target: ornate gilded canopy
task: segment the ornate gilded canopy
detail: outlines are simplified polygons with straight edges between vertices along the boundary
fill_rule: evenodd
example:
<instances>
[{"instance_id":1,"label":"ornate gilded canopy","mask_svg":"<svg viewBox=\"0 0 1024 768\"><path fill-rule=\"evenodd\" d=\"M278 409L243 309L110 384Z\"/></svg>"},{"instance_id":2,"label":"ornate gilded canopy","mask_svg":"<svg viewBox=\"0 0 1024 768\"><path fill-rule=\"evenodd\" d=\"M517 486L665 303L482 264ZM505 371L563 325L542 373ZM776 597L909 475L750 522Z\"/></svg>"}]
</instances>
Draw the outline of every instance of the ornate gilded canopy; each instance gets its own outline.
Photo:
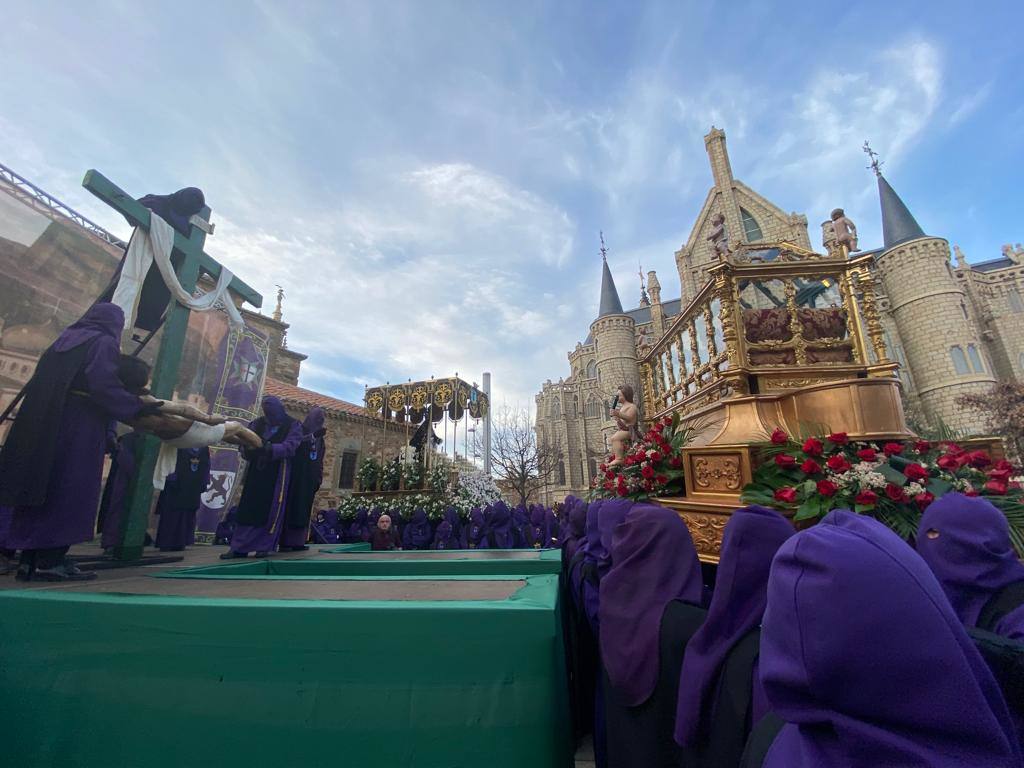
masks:
<instances>
[{"instance_id":1,"label":"ornate gilded canopy","mask_svg":"<svg viewBox=\"0 0 1024 768\"><path fill-rule=\"evenodd\" d=\"M371 415L401 422L408 420L415 424L421 422L425 413L429 410L431 422L439 422L447 415L450 420L459 421L467 412L471 418L477 419L485 417L489 408L488 396L476 385L468 383L457 377L449 377L393 385L387 384L366 389L365 404Z\"/></svg>"}]
</instances>

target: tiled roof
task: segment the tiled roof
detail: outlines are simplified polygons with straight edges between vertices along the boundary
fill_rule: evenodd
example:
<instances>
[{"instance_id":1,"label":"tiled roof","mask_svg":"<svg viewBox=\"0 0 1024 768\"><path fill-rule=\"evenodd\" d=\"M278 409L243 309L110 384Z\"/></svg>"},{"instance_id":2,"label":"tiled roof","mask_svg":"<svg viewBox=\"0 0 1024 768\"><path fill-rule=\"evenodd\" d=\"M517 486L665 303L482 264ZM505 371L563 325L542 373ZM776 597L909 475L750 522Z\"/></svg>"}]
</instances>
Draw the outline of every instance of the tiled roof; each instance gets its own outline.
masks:
<instances>
[{"instance_id":1,"label":"tiled roof","mask_svg":"<svg viewBox=\"0 0 1024 768\"><path fill-rule=\"evenodd\" d=\"M1014 266L1014 262L1010 259L1005 257L1001 257L993 260L975 263L969 265L971 269L981 272L987 272Z\"/></svg>"},{"instance_id":2,"label":"tiled roof","mask_svg":"<svg viewBox=\"0 0 1024 768\"><path fill-rule=\"evenodd\" d=\"M363 407L335 398L285 383L275 379L267 378L264 387L264 394L279 397L285 405L295 405L307 408L318 406L324 409L328 414L346 414L356 416L369 416Z\"/></svg>"}]
</instances>

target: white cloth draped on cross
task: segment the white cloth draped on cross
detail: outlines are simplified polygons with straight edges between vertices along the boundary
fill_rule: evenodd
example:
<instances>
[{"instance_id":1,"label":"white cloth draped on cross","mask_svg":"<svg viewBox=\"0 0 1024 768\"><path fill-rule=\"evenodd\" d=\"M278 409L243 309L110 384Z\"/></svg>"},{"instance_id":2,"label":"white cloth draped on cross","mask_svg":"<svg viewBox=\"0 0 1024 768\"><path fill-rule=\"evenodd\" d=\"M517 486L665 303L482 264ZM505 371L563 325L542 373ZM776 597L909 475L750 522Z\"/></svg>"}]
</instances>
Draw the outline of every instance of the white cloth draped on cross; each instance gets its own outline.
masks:
<instances>
[{"instance_id":1,"label":"white cloth draped on cross","mask_svg":"<svg viewBox=\"0 0 1024 768\"><path fill-rule=\"evenodd\" d=\"M174 231L170 225L156 214L151 212L149 230L136 226L128 248L121 274L111 302L121 307L124 312L126 329L133 328L143 283L151 265L155 262L164 282L176 302L195 311L210 311L220 301L225 307L231 324L236 327L244 326L244 320L227 291L234 275L223 266L214 290L196 297L191 296L180 284L170 259L174 241Z\"/></svg>"}]
</instances>

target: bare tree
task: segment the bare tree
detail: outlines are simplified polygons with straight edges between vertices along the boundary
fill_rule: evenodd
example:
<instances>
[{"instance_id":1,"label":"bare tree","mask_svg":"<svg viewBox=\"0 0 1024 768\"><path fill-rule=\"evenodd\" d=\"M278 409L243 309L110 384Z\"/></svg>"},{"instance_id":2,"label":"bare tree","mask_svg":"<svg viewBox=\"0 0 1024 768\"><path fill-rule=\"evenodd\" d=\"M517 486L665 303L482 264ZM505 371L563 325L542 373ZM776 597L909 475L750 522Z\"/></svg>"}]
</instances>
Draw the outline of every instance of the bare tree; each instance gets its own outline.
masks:
<instances>
[{"instance_id":1,"label":"bare tree","mask_svg":"<svg viewBox=\"0 0 1024 768\"><path fill-rule=\"evenodd\" d=\"M492 414L492 469L497 480L511 489L518 495L521 503L527 504L537 491L550 481L562 457L557 448L538 441L534 420L526 409L510 407L506 405ZM474 450L483 451L480 436L474 435Z\"/></svg>"}]
</instances>

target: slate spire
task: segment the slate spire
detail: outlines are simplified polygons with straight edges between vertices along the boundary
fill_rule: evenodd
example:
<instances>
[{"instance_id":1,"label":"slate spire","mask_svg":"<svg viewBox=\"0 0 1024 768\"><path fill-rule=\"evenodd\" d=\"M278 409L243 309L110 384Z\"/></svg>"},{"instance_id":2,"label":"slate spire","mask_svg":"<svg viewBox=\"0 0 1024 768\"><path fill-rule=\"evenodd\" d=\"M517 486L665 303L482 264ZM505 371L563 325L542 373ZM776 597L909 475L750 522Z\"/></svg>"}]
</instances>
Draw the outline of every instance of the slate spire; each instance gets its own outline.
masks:
<instances>
[{"instance_id":1,"label":"slate spire","mask_svg":"<svg viewBox=\"0 0 1024 768\"><path fill-rule=\"evenodd\" d=\"M623 310L619 296L607 262L607 250L603 238L603 231L600 236L603 267L599 313L598 317L616 314L622 314Z\"/></svg>"},{"instance_id":2,"label":"slate spire","mask_svg":"<svg viewBox=\"0 0 1024 768\"><path fill-rule=\"evenodd\" d=\"M881 210L884 248L888 249L903 242L926 236L924 232L905 204L884 177L880 170L882 163L871 149L866 140L863 149L871 161L869 168L874 172L877 178Z\"/></svg>"}]
</instances>

